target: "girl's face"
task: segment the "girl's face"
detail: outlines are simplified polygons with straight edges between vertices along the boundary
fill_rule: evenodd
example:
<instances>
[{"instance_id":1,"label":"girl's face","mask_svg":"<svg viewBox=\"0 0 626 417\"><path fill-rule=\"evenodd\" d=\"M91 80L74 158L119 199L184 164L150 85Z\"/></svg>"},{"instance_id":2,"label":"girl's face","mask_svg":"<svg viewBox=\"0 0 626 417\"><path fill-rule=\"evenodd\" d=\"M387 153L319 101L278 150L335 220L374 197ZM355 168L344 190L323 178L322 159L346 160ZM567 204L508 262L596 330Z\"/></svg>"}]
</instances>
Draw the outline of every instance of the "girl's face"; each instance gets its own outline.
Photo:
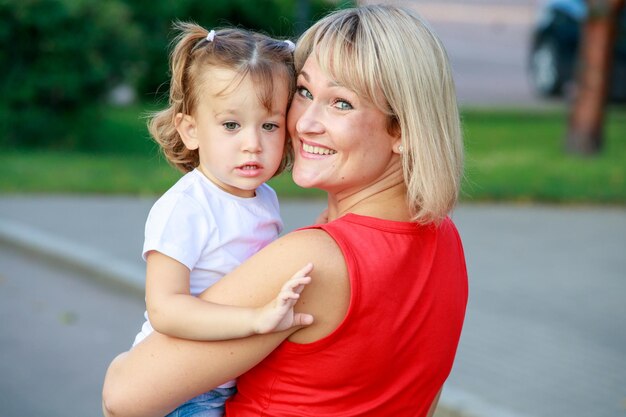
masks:
<instances>
[{"instance_id":1,"label":"girl's face","mask_svg":"<svg viewBox=\"0 0 626 417\"><path fill-rule=\"evenodd\" d=\"M268 111L259 101L253 81L248 76L238 82L236 73L230 70L215 68L206 76L207 86L193 115L179 116L178 129L188 149L198 149L200 163L199 170L214 183L227 192L242 197L251 197L255 195L255 189L274 175L281 163L285 143L286 127L286 115L288 103L288 85L283 79L275 76L272 110Z\"/></svg>"},{"instance_id":2,"label":"girl's face","mask_svg":"<svg viewBox=\"0 0 626 417\"><path fill-rule=\"evenodd\" d=\"M315 57L310 55L297 78L297 89L289 112L287 126L293 142L295 155L293 177L296 184L306 188L315 187L336 194L354 194L381 179L395 166L393 147L400 143L400 137L390 135L386 128L387 116L368 101L356 95L353 91L338 85L324 74L320 68Z\"/></svg>"}]
</instances>

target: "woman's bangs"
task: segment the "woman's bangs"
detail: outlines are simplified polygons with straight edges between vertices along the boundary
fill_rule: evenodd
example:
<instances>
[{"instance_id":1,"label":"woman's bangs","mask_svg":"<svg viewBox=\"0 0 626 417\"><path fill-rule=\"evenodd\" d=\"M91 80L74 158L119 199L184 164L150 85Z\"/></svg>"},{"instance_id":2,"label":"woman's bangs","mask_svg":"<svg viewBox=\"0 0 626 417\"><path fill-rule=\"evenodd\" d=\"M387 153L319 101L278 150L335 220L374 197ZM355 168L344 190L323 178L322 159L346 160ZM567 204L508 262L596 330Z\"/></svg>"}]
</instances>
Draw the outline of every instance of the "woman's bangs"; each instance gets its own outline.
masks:
<instances>
[{"instance_id":1,"label":"woman's bangs","mask_svg":"<svg viewBox=\"0 0 626 417\"><path fill-rule=\"evenodd\" d=\"M381 94L380 76L377 56L374 49L366 47L368 43L359 41L359 27L352 31L350 27L344 28L331 28L320 33L313 46L313 50L321 70L332 80L339 85L352 91L361 97L373 103L383 111L388 112L388 105L386 99Z\"/></svg>"}]
</instances>

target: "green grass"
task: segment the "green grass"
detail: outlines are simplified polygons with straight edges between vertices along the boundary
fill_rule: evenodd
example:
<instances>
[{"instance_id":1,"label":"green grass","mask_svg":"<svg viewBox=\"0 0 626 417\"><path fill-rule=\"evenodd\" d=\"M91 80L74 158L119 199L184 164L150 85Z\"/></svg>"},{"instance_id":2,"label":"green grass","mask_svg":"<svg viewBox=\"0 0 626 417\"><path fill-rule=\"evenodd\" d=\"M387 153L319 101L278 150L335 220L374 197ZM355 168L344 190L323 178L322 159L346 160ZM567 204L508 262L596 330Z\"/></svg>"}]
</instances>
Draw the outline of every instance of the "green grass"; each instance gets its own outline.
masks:
<instances>
[{"instance_id":1,"label":"green grass","mask_svg":"<svg viewBox=\"0 0 626 417\"><path fill-rule=\"evenodd\" d=\"M576 203L581 202L613 203L626 204L626 111L616 108L609 112L606 125L605 145L601 154L591 157L584 157L567 154L564 150L564 140L567 122L565 111L533 112L511 111L466 111L463 116L466 148L466 178L463 188L463 198L473 200L500 200L562 202Z\"/></svg>"},{"instance_id":2,"label":"green grass","mask_svg":"<svg viewBox=\"0 0 626 417\"><path fill-rule=\"evenodd\" d=\"M566 128L566 115L564 110L477 110L467 109L462 112L466 149L466 172L461 199L468 201L528 201L578 203L626 204L626 109L615 107L607 115L605 145L601 154L593 157L581 157L569 155L564 152L563 140ZM4 150L0 154L0 193L65 193L154 195L162 193L181 175L166 163L147 136L143 111L138 108L108 110L103 124L95 136L97 153L26 150ZM322 193L316 190L304 190L294 185L288 175L283 175L271 181L281 198L300 197L322 197Z\"/></svg>"}]
</instances>

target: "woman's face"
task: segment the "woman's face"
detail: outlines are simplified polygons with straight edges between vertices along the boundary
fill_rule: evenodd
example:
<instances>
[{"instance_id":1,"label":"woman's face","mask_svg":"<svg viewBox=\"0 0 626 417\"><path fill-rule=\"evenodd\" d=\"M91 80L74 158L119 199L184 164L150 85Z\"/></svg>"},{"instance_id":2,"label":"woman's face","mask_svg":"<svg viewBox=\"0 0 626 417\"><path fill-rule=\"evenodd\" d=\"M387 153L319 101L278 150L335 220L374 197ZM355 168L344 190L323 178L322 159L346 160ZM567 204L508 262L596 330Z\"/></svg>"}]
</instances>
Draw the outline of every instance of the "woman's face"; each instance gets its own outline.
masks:
<instances>
[{"instance_id":1,"label":"woman's face","mask_svg":"<svg viewBox=\"0 0 626 417\"><path fill-rule=\"evenodd\" d=\"M294 183L306 188L314 187L336 194L352 194L366 188L385 176L392 169L398 169L397 158L392 149L399 144L400 138L389 134L386 128L387 116L375 107L373 103L360 97L352 91L339 85L323 73L314 56L309 56L297 79L297 89L288 115L287 126L293 141L295 157L293 172Z\"/></svg>"}]
</instances>

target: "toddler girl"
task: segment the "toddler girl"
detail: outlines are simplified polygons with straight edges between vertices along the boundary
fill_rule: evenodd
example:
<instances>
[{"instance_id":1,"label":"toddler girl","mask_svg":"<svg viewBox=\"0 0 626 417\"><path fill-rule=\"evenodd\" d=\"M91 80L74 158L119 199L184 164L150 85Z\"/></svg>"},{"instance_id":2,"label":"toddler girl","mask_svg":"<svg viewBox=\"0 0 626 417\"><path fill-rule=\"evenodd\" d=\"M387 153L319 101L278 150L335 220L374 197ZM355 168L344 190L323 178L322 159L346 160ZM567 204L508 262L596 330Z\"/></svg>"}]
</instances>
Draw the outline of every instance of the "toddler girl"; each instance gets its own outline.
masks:
<instances>
[{"instance_id":1,"label":"toddler girl","mask_svg":"<svg viewBox=\"0 0 626 417\"><path fill-rule=\"evenodd\" d=\"M154 329L161 333L180 338L198 340L222 340L281 330L312 323L312 316L293 312L293 306L303 288L311 280L307 275L312 266L308 265L299 271L285 284L276 298L267 305L254 309L212 304L194 297L277 237L282 228L276 194L265 182L286 168L291 161L291 149L286 143L285 115L294 90L293 44L241 29L206 30L192 23L178 23L179 33L171 58L171 82L168 108L154 114L149 124L150 133L159 144L170 163L186 174L153 205L146 223L143 256L147 263L146 282L146 321L134 344L138 344ZM198 396L176 409L170 416L222 416L224 401L235 391L235 381L229 381L213 391Z\"/></svg>"}]
</instances>

